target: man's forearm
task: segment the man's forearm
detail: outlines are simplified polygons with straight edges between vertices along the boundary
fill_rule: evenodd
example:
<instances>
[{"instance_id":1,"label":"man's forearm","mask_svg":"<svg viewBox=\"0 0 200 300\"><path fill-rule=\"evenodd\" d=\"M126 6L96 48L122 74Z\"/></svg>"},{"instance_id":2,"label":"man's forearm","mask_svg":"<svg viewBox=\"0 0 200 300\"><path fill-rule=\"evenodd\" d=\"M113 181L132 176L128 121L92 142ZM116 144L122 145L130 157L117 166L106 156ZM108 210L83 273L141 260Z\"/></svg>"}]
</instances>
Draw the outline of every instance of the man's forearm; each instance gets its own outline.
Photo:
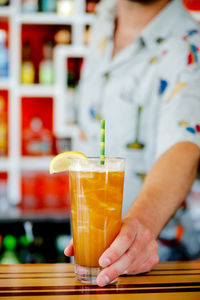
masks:
<instances>
[{"instance_id":1,"label":"man's forearm","mask_svg":"<svg viewBox=\"0 0 200 300\"><path fill-rule=\"evenodd\" d=\"M126 215L125 218L137 218L142 223L150 229L153 234L157 237L164 226L180 206L185 199L191 187L196 175L198 167L200 155L200 150L195 144L188 142L182 142L175 145L171 148L159 158L147 176L141 191Z\"/></svg>"}]
</instances>

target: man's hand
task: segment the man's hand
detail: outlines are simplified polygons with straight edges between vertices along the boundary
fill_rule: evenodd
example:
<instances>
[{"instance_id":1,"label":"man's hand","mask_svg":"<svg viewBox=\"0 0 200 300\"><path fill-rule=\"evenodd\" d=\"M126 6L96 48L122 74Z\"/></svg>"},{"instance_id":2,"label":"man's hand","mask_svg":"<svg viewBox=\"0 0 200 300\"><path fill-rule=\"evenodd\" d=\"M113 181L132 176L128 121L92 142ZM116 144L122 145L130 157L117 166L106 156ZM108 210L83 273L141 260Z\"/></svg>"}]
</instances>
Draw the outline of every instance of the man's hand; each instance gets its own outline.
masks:
<instances>
[{"instance_id":1,"label":"man's hand","mask_svg":"<svg viewBox=\"0 0 200 300\"><path fill-rule=\"evenodd\" d=\"M104 268L98 276L97 279L97 284L100 286L105 286L111 282L121 274L134 274L143 273L149 271L157 264L159 260L158 255L158 248L157 243L154 238L150 231L146 228L136 219L124 218L120 232L116 238L110 246L102 255L99 260L99 264ZM65 255L69 256L73 256L73 241L69 245L65 250Z\"/></svg>"},{"instance_id":2,"label":"man's hand","mask_svg":"<svg viewBox=\"0 0 200 300\"><path fill-rule=\"evenodd\" d=\"M132 219L124 218L122 226L120 232L116 238L110 246L102 255L99 260L99 264L104 268L102 272L98 275L97 280L97 284L100 286L104 286L108 284L122 274L134 274L143 273L149 271L157 264L159 260L158 253L158 245L150 231L146 228L136 219Z\"/></svg>"}]
</instances>

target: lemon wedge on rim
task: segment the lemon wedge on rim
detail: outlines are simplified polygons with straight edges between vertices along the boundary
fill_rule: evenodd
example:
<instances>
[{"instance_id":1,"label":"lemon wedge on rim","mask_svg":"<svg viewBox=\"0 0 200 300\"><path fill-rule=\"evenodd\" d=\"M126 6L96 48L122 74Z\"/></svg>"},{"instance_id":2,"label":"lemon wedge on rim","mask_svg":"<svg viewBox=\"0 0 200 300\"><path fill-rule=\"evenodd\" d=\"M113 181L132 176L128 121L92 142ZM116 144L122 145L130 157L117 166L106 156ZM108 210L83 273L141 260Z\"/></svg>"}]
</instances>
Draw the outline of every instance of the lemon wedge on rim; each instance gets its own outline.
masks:
<instances>
[{"instance_id":1,"label":"lemon wedge on rim","mask_svg":"<svg viewBox=\"0 0 200 300\"><path fill-rule=\"evenodd\" d=\"M75 151L68 151L59 154L52 159L49 166L49 170L50 174L57 173L69 170L70 165L73 159L87 159L87 158L83 153Z\"/></svg>"}]
</instances>

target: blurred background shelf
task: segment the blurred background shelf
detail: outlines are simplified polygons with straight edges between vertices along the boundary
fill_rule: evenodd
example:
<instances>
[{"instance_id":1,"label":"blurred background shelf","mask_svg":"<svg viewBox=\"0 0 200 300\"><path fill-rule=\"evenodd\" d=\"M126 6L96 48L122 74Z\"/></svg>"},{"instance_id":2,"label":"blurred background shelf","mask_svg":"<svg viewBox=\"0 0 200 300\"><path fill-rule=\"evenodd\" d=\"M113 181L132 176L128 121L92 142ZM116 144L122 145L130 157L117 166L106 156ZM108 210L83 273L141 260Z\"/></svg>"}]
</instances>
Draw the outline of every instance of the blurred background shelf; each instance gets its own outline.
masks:
<instances>
[{"instance_id":1,"label":"blurred background shelf","mask_svg":"<svg viewBox=\"0 0 200 300\"><path fill-rule=\"evenodd\" d=\"M10 6L6 6L4 7L0 7L0 17L7 17L11 16L11 15L13 12L13 8Z\"/></svg>"},{"instance_id":2,"label":"blurred background shelf","mask_svg":"<svg viewBox=\"0 0 200 300\"><path fill-rule=\"evenodd\" d=\"M75 17L73 16L59 16L58 14L54 13L35 13L29 14L31 13L24 14L21 13L16 19L19 23L24 24L53 24L70 25L75 23Z\"/></svg>"},{"instance_id":3,"label":"blurred background shelf","mask_svg":"<svg viewBox=\"0 0 200 300\"><path fill-rule=\"evenodd\" d=\"M68 25L83 24L87 24L91 25L94 21L94 16L89 14L82 14L69 16L65 16L59 15L56 13L45 13L39 12L41 13L26 13L28 14L23 13L19 14L16 18L17 21L22 24L53 24Z\"/></svg>"},{"instance_id":4,"label":"blurred background shelf","mask_svg":"<svg viewBox=\"0 0 200 300\"><path fill-rule=\"evenodd\" d=\"M6 224L11 222L13 223L17 222L21 222L22 223L26 221L30 221L34 223L48 222L63 223L68 223L70 220L70 214L61 210L57 210L56 213L51 211L42 211L42 210L37 212L33 211L22 211L19 209L15 207L9 209L9 211L5 211L0 213L0 224Z\"/></svg>"},{"instance_id":5,"label":"blurred background shelf","mask_svg":"<svg viewBox=\"0 0 200 300\"><path fill-rule=\"evenodd\" d=\"M11 80L7 79L0 79L0 90L6 90L10 89L12 82L11 84Z\"/></svg>"},{"instance_id":6,"label":"blurred background shelf","mask_svg":"<svg viewBox=\"0 0 200 300\"><path fill-rule=\"evenodd\" d=\"M9 159L7 158L0 157L0 172L8 172L9 170Z\"/></svg>"},{"instance_id":7,"label":"blurred background shelf","mask_svg":"<svg viewBox=\"0 0 200 300\"><path fill-rule=\"evenodd\" d=\"M32 157L28 156L30 157L24 157L20 159L20 164L21 170L39 171L44 170L49 170L49 166L51 159L52 161L53 156L47 156L41 157L43 156L37 157Z\"/></svg>"},{"instance_id":8,"label":"blurred background shelf","mask_svg":"<svg viewBox=\"0 0 200 300\"><path fill-rule=\"evenodd\" d=\"M55 89L54 85L46 85L38 84L22 85L22 83L19 87L19 94L20 96L41 97L50 97L54 96L56 92Z\"/></svg>"}]
</instances>

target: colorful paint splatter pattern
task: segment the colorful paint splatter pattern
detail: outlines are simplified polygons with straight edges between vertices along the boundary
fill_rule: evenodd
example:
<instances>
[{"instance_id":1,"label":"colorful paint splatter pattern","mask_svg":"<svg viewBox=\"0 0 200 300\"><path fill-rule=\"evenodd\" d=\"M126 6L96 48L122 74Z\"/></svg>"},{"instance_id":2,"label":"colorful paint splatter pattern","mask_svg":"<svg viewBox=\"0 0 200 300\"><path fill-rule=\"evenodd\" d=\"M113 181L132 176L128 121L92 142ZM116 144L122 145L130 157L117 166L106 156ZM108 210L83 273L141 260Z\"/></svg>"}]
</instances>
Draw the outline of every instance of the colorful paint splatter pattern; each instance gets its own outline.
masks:
<instances>
[{"instance_id":1,"label":"colorful paint splatter pattern","mask_svg":"<svg viewBox=\"0 0 200 300\"><path fill-rule=\"evenodd\" d=\"M199 124L195 124L194 126L189 122L185 121L181 121L177 124L180 126L184 128L185 128L185 130L192 134L200 134L200 122Z\"/></svg>"}]
</instances>

